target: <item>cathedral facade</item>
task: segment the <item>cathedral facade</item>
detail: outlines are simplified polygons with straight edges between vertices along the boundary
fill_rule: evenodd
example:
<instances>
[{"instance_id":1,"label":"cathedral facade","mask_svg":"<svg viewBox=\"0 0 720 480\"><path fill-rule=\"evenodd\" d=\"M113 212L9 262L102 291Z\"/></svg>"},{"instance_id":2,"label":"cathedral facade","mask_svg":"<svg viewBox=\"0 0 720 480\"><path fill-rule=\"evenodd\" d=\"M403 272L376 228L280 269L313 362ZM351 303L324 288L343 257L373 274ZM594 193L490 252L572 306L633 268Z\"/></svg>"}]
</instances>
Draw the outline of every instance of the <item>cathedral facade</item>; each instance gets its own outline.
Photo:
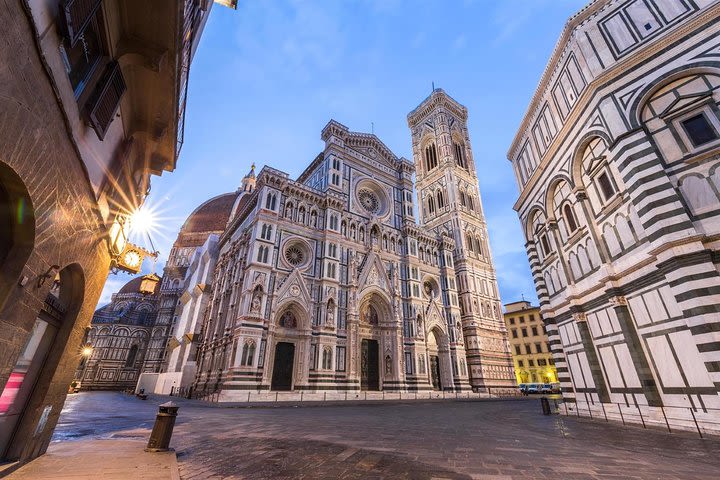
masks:
<instances>
[{"instance_id":1,"label":"cathedral facade","mask_svg":"<svg viewBox=\"0 0 720 480\"><path fill-rule=\"evenodd\" d=\"M355 132L333 120L321 131L325 148L295 181L283 172L265 166L257 177L246 176L224 234L220 238L212 288L202 325L194 389L196 395L216 394L220 401L240 400L247 390L345 391L350 390L416 391L420 390L479 391L511 389L514 385L514 376L487 237L476 172L466 125L467 109L438 89L407 117L412 136L414 162L395 156L375 135Z\"/></svg>"}]
</instances>

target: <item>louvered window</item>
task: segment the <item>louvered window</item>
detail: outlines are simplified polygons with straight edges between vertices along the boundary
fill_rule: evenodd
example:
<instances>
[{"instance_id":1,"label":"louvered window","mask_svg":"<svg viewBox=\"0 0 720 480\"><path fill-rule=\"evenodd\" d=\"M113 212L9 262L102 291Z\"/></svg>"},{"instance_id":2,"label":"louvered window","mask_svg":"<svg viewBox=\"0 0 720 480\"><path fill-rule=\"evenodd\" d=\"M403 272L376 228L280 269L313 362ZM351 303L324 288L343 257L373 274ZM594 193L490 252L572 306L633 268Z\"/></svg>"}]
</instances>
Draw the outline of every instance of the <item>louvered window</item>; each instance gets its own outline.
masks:
<instances>
[{"instance_id":1,"label":"louvered window","mask_svg":"<svg viewBox=\"0 0 720 480\"><path fill-rule=\"evenodd\" d=\"M96 86L95 90L87 105L89 120L92 127L102 141L119 107L122 96L126 90L126 86L120 66L115 60L108 64L102 77Z\"/></svg>"},{"instance_id":2,"label":"louvered window","mask_svg":"<svg viewBox=\"0 0 720 480\"><path fill-rule=\"evenodd\" d=\"M81 37L83 32L93 20L95 14L103 0L62 0L60 6L60 11L64 21L67 37L72 48Z\"/></svg>"}]
</instances>

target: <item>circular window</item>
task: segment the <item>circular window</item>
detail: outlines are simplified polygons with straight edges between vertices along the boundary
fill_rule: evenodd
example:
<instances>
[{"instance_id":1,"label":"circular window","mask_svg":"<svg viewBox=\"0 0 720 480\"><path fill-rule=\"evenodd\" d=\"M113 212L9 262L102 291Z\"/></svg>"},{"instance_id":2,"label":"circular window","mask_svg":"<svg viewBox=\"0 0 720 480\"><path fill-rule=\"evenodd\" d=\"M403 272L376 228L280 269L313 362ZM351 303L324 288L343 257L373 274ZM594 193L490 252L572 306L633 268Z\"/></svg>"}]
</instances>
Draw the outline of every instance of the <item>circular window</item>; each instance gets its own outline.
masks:
<instances>
[{"instance_id":1,"label":"circular window","mask_svg":"<svg viewBox=\"0 0 720 480\"><path fill-rule=\"evenodd\" d=\"M439 288L437 284L434 279L428 278L423 283L423 290L426 296L431 298L437 296Z\"/></svg>"},{"instance_id":2,"label":"circular window","mask_svg":"<svg viewBox=\"0 0 720 480\"><path fill-rule=\"evenodd\" d=\"M373 216L383 216L387 214L389 210L389 200L387 194L383 188L375 182L369 179L362 179L355 187L355 203L363 210Z\"/></svg>"},{"instance_id":3,"label":"circular window","mask_svg":"<svg viewBox=\"0 0 720 480\"><path fill-rule=\"evenodd\" d=\"M360 201L360 203L364 209L371 213L377 213L380 209L380 201L377 195L373 192L368 189L364 188L358 191L358 198Z\"/></svg>"},{"instance_id":4,"label":"circular window","mask_svg":"<svg viewBox=\"0 0 720 480\"><path fill-rule=\"evenodd\" d=\"M299 245L295 244L287 247L285 251L285 258L288 263L293 266L297 266L302 264L305 259L305 254L302 248Z\"/></svg>"}]
</instances>

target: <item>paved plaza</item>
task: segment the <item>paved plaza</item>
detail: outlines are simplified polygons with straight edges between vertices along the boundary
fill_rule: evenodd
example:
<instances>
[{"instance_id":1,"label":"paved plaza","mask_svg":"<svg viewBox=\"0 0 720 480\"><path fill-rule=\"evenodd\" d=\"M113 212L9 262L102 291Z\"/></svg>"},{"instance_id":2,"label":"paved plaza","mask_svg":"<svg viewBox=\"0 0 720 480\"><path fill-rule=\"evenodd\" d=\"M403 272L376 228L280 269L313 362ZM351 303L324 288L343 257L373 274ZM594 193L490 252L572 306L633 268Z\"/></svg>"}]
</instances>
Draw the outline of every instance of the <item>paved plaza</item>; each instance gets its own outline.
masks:
<instances>
[{"instance_id":1,"label":"paved plaza","mask_svg":"<svg viewBox=\"0 0 720 480\"><path fill-rule=\"evenodd\" d=\"M172 445L176 449L180 475L184 479L228 478L245 479L279 478L336 479L524 479L529 478L592 479L716 479L720 470L720 440L702 439L687 433L674 434L570 417L541 415L539 401L531 398L518 400L425 402L328 406L290 406L243 408L221 408L199 402L173 399L181 406ZM158 405L168 398L151 396L146 402L120 393L91 392L70 396L54 438L61 442L91 439L146 440Z\"/></svg>"}]
</instances>

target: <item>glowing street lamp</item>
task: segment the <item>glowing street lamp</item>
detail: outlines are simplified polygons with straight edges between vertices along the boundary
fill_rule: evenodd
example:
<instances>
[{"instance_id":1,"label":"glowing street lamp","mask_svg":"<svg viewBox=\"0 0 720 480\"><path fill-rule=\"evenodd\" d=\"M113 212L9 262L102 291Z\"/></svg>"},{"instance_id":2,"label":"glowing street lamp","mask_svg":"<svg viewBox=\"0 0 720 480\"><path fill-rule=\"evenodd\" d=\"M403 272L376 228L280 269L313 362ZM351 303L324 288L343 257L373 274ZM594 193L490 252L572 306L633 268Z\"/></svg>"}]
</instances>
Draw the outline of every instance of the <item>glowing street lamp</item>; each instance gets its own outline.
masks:
<instances>
[{"instance_id":1,"label":"glowing street lamp","mask_svg":"<svg viewBox=\"0 0 720 480\"><path fill-rule=\"evenodd\" d=\"M119 214L115 220L109 231L110 251L113 257L111 267L114 269L121 270L133 274L137 274L141 269L143 261L146 256L157 257L157 252L151 252L128 241L128 237L130 233L148 234L155 226L155 218L152 211L147 208L142 207L137 209L129 216Z\"/></svg>"}]
</instances>

